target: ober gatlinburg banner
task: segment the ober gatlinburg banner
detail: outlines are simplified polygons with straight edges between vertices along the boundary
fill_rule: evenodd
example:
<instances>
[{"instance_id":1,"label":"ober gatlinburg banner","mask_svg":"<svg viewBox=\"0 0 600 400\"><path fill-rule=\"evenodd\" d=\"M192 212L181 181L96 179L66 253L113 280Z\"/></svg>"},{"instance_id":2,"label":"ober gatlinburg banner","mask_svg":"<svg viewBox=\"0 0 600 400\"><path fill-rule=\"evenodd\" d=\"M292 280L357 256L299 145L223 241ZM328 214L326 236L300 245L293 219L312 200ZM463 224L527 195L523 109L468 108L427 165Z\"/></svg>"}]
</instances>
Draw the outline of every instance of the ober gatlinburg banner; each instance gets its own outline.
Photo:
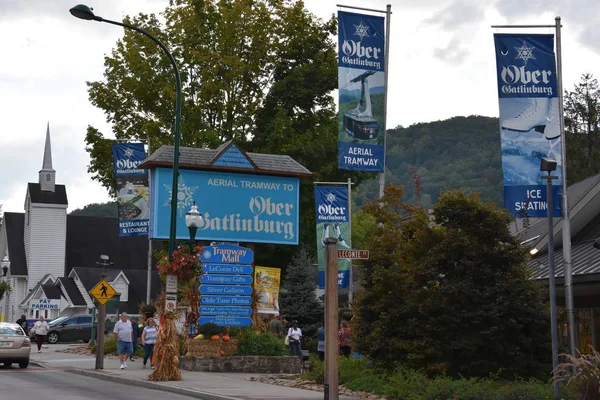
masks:
<instances>
[{"instance_id":1,"label":"ober gatlinburg banner","mask_svg":"<svg viewBox=\"0 0 600 400\"><path fill-rule=\"evenodd\" d=\"M140 236L148 234L149 218L149 192L148 171L145 169L139 169L138 166L146 157L143 143L117 143L112 145L114 168L116 184L120 236Z\"/></svg>"},{"instance_id":2,"label":"ober gatlinburg banner","mask_svg":"<svg viewBox=\"0 0 600 400\"><path fill-rule=\"evenodd\" d=\"M560 121L554 48L554 36L550 34L494 34L496 56L499 105L499 117L501 132L502 164L504 176L504 206L517 218L532 217L547 217L546 181L541 178L540 164L543 157L550 157L558 162L557 170L551 173L560 178L553 181L554 216L561 216L561 205L560 198L562 174L562 167Z\"/></svg>"},{"instance_id":3,"label":"ober gatlinburg banner","mask_svg":"<svg viewBox=\"0 0 600 400\"><path fill-rule=\"evenodd\" d=\"M348 170L378 172L384 172L385 100L385 74L384 67L385 49L384 18L347 12L339 11L338 16L338 81L339 93L338 168Z\"/></svg>"},{"instance_id":4,"label":"ober gatlinburg banner","mask_svg":"<svg viewBox=\"0 0 600 400\"><path fill-rule=\"evenodd\" d=\"M325 289L326 238L330 237L334 237L338 239L338 249L351 249L351 239L349 222L348 193L348 187L315 186L316 227L319 287ZM350 276L350 260L342 259L338 259L338 288L348 288Z\"/></svg>"}]
</instances>

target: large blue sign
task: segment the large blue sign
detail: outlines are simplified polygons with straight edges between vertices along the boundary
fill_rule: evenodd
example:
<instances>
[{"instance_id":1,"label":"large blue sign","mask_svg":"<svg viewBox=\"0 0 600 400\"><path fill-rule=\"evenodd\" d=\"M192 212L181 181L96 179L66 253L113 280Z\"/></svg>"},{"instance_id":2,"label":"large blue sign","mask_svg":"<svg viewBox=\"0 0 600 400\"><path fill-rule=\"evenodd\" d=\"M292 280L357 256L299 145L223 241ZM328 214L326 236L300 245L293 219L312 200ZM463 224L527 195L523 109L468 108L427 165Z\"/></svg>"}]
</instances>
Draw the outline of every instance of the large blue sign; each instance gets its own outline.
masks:
<instances>
[{"instance_id":1,"label":"large blue sign","mask_svg":"<svg viewBox=\"0 0 600 400\"><path fill-rule=\"evenodd\" d=\"M197 232L197 239L202 240L288 244L298 244L299 186L299 178L182 169L180 173L178 193L176 238L184 240L189 238L189 233L185 223L185 215L195 201L203 217ZM165 239L169 238L172 170L165 168L152 169L152 196L153 202L150 232L152 238Z\"/></svg>"},{"instance_id":2,"label":"large blue sign","mask_svg":"<svg viewBox=\"0 0 600 400\"><path fill-rule=\"evenodd\" d=\"M348 170L375 172L383 172L385 165L384 139L385 135L385 56L385 48L384 21L383 17L340 11L338 15L338 78L339 100L338 145L338 168Z\"/></svg>"},{"instance_id":3,"label":"large blue sign","mask_svg":"<svg viewBox=\"0 0 600 400\"><path fill-rule=\"evenodd\" d=\"M117 193L117 203L119 222L119 236L138 236L147 235L148 231L150 212L149 201L148 170L137 168L146 157L143 143L114 143L112 147L116 189Z\"/></svg>"},{"instance_id":4,"label":"large blue sign","mask_svg":"<svg viewBox=\"0 0 600 400\"><path fill-rule=\"evenodd\" d=\"M218 305L241 306L250 306L252 303L252 298L249 296L223 296L215 295L217 296L207 295L203 295L200 300L200 304L205 305Z\"/></svg>"},{"instance_id":5,"label":"large blue sign","mask_svg":"<svg viewBox=\"0 0 600 400\"><path fill-rule=\"evenodd\" d=\"M208 284L231 285L247 285L252 283L253 279L251 275L227 275L215 274L217 275L209 274L203 274L200 278L200 282L203 284Z\"/></svg>"},{"instance_id":6,"label":"large blue sign","mask_svg":"<svg viewBox=\"0 0 600 400\"><path fill-rule=\"evenodd\" d=\"M208 274L238 274L249 275L253 274L253 269L252 265L246 265L224 264L202 264L203 271Z\"/></svg>"},{"instance_id":7,"label":"large blue sign","mask_svg":"<svg viewBox=\"0 0 600 400\"><path fill-rule=\"evenodd\" d=\"M495 41L502 155L502 163L504 175L504 206L515 216L519 218L531 217L536 218L547 216L546 183L542 178L540 168L541 158L546 157L556 160L558 164L557 170L551 173L560 178L553 181L554 216L561 216L561 204L560 200L562 173L562 148L560 115L559 108L553 34L494 34Z\"/></svg>"},{"instance_id":8,"label":"large blue sign","mask_svg":"<svg viewBox=\"0 0 600 400\"><path fill-rule=\"evenodd\" d=\"M227 316L248 317L252 315L252 311L251 307L243 307L221 306L208 306L204 305L199 308L199 314L202 315L223 316Z\"/></svg>"},{"instance_id":9,"label":"large blue sign","mask_svg":"<svg viewBox=\"0 0 600 400\"><path fill-rule=\"evenodd\" d=\"M202 325L208 323L213 323L222 326L234 327L251 326L252 322L251 318L247 317L234 317L212 316L200 316L199 320L199 324Z\"/></svg>"},{"instance_id":10,"label":"large blue sign","mask_svg":"<svg viewBox=\"0 0 600 400\"><path fill-rule=\"evenodd\" d=\"M254 289L250 286L245 286L223 285L201 285L198 291L202 294L217 295L251 295Z\"/></svg>"},{"instance_id":11,"label":"large blue sign","mask_svg":"<svg viewBox=\"0 0 600 400\"><path fill-rule=\"evenodd\" d=\"M234 245L224 244L217 245L204 247L202 252L200 255L200 261L203 263L223 263L246 264L252 264L254 260L254 255L251 249Z\"/></svg>"}]
</instances>

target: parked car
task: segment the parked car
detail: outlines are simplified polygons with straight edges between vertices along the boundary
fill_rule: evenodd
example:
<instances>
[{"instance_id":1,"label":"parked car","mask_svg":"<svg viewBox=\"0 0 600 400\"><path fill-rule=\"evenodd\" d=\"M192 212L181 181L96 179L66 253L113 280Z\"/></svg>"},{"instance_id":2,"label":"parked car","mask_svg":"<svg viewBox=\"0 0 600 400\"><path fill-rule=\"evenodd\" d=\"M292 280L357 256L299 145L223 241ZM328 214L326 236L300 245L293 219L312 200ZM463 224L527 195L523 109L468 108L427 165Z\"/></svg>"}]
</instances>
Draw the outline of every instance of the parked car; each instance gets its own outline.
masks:
<instances>
[{"instance_id":1,"label":"parked car","mask_svg":"<svg viewBox=\"0 0 600 400\"><path fill-rule=\"evenodd\" d=\"M48 324L50 328L46 336L48 343L54 344L60 342L68 342L81 340L86 341L91 338L92 324L92 315L86 314L81 314L64 317L59 317Z\"/></svg>"},{"instance_id":2,"label":"parked car","mask_svg":"<svg viewBox=\"0 0 600 400\"><path fill-rule=\"evenodd\" d=\"M8 323L0 322L0 362L4 364L5 367L9 367L14 363L18 363L20 368L27 368L29 364L30 358L31 344L30 340L20 326L14 323Z\"/></svg>"}]
</instances>

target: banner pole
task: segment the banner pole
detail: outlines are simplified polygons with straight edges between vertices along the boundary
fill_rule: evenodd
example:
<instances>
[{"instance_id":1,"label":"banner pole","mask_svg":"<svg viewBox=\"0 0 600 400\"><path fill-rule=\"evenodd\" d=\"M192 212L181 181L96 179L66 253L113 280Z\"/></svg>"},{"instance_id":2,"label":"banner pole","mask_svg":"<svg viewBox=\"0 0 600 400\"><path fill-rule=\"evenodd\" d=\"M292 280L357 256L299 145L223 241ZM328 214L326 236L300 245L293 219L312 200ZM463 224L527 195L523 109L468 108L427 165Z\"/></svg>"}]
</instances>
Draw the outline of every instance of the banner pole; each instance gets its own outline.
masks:
<instances>
[{"instance_id":1,"label":"banner pole","mask_svg":"<svg viewBox=\"0 0 600 400\"><path fill-rule=\"evenodd\" d=\"M151 282L152 260L152 242L150 232L148 232L148 248L147 271L147 284L146 291L147 289L146 298L146 303L147 305L151 303ZM147 157L149 157L151 153L150 140L150 136L148 136L147 139L148 150L147 151ZM148 172L148 187L151 188L151 174L149 169Z\"/></svg>"},{"instance_id":2,"label":"banner pole","mask_svg":"<svg viewBox=\"0 0 600 400\"><path fill-rule=\"evenodd\" d=\"M571 356L576 357L575 334L575 317L572 280L571 245L570 212L569 212L567 194L567 172L566 135L564 129L564 113L563 96L562 73L561 28L561 17L555 17L557 61L557 86L559 105L559 119L561 139L562 175L562 244L565 296L565 301L568 324L569 348L569 352Z\"/></svg>"},{"instance_id":3,"label":"banner pole","mask_svg":"<svg viewBox=\"0 0 600 400\"><path fill-rule=\"evenodd\" d=\"M351 178L348 178L347 188L348 194L348 217L349 229L350 243L352 243L352 208L351 203L352 203L351 199L352 183ZM352 309L353 295L353 269L352 260L348 260L349 262L349 284L348 288L349 288L348 298L349 308Z\"/></svg>"},{"instance_id":4,"label":"banner pole","mask_svg":"<svg viewBox=\"0 0 600 400\"><path fill-rule=\"evenodd\" d=\"M385 54L385 59L384 66L385 70L384 75L384 113L383 118L385 122L384 124L383 147L383 172L380 173L379 178L379 198L383 197L384 193L385 183L386 150L387 122L387 111L388 89L389 60L390 38L390 21L392 12L391 11L391 4L388 4L386 10L386 31Z\"/></svg>"}]
</instances>

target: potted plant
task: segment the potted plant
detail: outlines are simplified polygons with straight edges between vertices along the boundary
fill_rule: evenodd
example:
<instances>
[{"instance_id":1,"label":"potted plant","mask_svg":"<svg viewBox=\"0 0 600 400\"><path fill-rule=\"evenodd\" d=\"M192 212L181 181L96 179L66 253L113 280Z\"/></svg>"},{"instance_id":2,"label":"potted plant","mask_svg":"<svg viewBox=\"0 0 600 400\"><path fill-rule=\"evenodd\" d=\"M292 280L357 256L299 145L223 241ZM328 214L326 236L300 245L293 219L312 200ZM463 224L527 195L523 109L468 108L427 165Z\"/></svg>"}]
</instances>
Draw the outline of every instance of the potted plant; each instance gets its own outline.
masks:
<instances>
[{"instance_id":1,"label":"potted plant","mask_svg":"<svg viewBox=\"0 0 600 400\"><path fill-rule=\"evenodd\" d=\"M157 309L154 304L150 303L151 304L144 304L141 308L141 312L143 312L145 314L146 318L152 318L156 312L158 310Z\"/></svg>"},{"instance_id":2,"label":"potted plant","mask_svg":"<svg viewBox=\"0 0 600 400\"><path fill-rule=\"evenodd\" d=\"M8 282L4 281L0 282L0 300L2 300L5 294L5 293L9 293L12 291L12 287L11 286Z\"/></svg>"}]
</instances>

